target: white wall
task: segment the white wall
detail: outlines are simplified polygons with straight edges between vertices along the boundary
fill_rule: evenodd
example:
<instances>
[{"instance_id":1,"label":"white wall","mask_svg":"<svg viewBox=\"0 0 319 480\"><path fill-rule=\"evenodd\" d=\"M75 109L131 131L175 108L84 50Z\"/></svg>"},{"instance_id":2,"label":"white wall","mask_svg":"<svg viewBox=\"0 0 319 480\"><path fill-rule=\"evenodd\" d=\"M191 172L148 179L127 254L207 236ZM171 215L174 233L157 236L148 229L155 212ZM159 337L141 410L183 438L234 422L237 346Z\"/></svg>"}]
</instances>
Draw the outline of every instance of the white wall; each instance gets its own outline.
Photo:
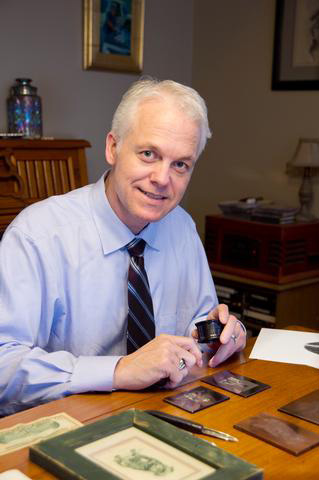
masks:
<instances>
[{"instance_id":1,"label":"white wall","mask_svg":"<svg viewBox=\"0 0 319 480\"><path fill-rule=\"evenodd\" d=\"M274 27L275 21L275 0L201 0L194 2L194 37L193 84L207 100L210 120L214 134L196 168L187 198L187 206L203 235L204 215L219 212L217 203L222 200L231 200L249 196L261 195L265 198L298 206L298 193L300 178L291 179L285 172L286 163L294 153L299 137L319 138L319 91L271 91L271 83ZM319 217L319 186L318 177L315 181L315 200L314 211Z\"/></svg>"},{"instance_id":2,"label":"white wall","mask_svg":"<svg viewBox=\"0 0 319 480\"><path fill-rule=\"evenodd\" d=\"M196 87L208 102L210 120L214 134L196 168L184 203L197 223L202 235L205 214L218 212L217 203L222 200L235 199L250 195L261 195L266 198L298 205L299 178L291 179L285 174L285 165L293 154L299 137L319 137L319 91L271 91L271 81L275 8L275 0L151 0L145 0L146 7L145 26L144 73L163 78L171 78ZM87 154L90 181L94 181L104 170L104 137L110 126L112 114L121 96L137 75L111 72L87 71L82 70L82 2L78 0L28 0L0 0L0 131L6 130L6 98L16 77L27 76L32 78L43 100L44 135L65 138L85 138L93 144ZM315 181L315 211L319 217L319 176Z\"/></svg>"},{"instance_id":3,"label":"white wall","mask_svg":"<svg viewBox=\"0 0 319 480\"><path fill-rule=\"evenodd\" d=\"M104 71L83 71L82 66L82 2L78 0L15 0L1 0L0 5L0 131L7 131L6 100L9 90L16 77L30 77L37 88L43 103L43 119L44 135L60 138L84 138L92 144L92 148L87 151L89 176L90 181L95 181L104 169L104 145L105 135L110 126L112 115L122 95L131 83L137 79L139 75ZM160 78L170 78L187 84L191 83L192 53L193 0L145 0L144 73Z\"/></svg>"}]
</instances>

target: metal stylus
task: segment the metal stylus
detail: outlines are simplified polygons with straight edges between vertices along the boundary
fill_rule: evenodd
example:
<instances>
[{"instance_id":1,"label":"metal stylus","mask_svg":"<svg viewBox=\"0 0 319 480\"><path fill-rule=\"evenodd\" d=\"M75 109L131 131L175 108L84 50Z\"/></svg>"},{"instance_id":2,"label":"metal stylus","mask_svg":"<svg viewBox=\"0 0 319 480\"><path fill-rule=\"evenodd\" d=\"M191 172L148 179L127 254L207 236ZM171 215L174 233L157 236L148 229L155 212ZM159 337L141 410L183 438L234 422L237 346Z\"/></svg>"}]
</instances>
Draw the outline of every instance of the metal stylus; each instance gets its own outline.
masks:
<instances>
[{"instance_id":1,"label":"metal stylus","mask_svg":"<svg viewBox=\"0 0 319 480\"><path fill-rule=\"evenodd\" d=\"M186 419L182 417L175 416L167 413L155 410L145 410L145 412L150 414L176 426L188 431L195 433L199 433L207 435L228 441L237 442L238 440L237 438L229 434L210 428L204 426L198 423L191 420Z\"/></svg>"}]
</instances>

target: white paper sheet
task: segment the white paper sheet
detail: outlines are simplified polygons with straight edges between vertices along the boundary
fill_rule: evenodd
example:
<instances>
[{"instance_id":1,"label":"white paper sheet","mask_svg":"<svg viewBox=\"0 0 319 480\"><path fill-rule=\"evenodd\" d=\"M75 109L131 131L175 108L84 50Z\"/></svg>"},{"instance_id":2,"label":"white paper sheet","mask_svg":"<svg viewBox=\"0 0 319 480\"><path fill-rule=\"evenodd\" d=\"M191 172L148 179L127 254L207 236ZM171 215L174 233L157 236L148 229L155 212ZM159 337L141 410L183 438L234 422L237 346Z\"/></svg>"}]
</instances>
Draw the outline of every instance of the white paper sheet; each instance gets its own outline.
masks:
<instances>
[{"instance_id":1,"label":"white paper sheet","mask_svg":"<svg viewBox=\"0 0 319 480\"><path fill-rule=\"evenodd\" d=\"M305 347L306 343L319 342L319 333L304 332L279 329L274 329L262 328L257 338L249 358L288 363L297 364L302 364L314 367L319 369L319 354L308 351Z\"/></svg>"},{"instance_id":2,"label":"white paper sheet","mask_svg":"<svg viewBox=\"0 0 319 480\"><path fill-rule=\"evenodd\" d=\"M8 470L2 473L0 473L0 480L31 480L31 477L29 477L24 474L19 470L15 469L10 469L12 470Z\"/></svg>"}]
</instances>

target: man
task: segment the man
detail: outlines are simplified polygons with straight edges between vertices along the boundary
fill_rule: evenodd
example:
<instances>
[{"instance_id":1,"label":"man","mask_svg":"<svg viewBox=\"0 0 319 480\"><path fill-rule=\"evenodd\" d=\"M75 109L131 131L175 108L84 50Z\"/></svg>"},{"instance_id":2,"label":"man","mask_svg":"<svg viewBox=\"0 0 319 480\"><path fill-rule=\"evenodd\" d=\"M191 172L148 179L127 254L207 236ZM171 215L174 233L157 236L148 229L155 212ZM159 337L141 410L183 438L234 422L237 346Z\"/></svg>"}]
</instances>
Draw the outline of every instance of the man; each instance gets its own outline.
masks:
<instances>
[{"instance_id":1,"label":"man","mask_svg":"<svg viewBox=\"0 0 319 480\"><path fill-rule=\"evenodd\" d=\"M221 346L209 362L212 367L245 346L245 330L235 317L229 314L226 305L219 305L204 251L193 222L187 213L179 206L197 160L210 134L205 103L195 90L172 81L140 80L124 96L114 116L111 130L106 139L106 159L111 168L97 183L35 204L21 212L8 228L1 243L0 256L0 362L1 376L0 397L1 413L6 414L66 395L88 391L111 391L115 389L142 389L166 378L166 388L176 388L192 366L202 364L202 355L196 341L195 322L207 318L219 319L225 326L221 335ZM153 327L155 321L155 337L127 355L128 341L132 338L128 328L128 312L132 316L128 295L128 272L130 261L128 246L136 237L145 243L143 283L151 292ZM147 317L136 320L144 331Z\"/></svg>"}]
</instances>

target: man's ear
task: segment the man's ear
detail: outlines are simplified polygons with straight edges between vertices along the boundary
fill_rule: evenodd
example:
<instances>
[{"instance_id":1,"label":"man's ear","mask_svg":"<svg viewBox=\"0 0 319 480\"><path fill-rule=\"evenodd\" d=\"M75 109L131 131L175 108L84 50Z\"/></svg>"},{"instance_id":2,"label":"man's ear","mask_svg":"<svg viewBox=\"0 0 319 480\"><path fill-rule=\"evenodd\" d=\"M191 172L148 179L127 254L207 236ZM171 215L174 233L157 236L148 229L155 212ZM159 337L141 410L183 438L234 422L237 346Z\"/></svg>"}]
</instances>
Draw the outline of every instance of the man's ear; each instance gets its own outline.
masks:
<instances>
[{"instance_id":1,"label":"man's ear","mask_svg":"<svg viewBox=\"0 0 319 480\"><path fill-rule=\"evenodd\" d=\"M110 131L107 135L106 140L105 157L108 164L113 165L115 164L117 155L116 146L117 148L117 142L115 137L113 133Z\"/></svg>"}]
</instances>

